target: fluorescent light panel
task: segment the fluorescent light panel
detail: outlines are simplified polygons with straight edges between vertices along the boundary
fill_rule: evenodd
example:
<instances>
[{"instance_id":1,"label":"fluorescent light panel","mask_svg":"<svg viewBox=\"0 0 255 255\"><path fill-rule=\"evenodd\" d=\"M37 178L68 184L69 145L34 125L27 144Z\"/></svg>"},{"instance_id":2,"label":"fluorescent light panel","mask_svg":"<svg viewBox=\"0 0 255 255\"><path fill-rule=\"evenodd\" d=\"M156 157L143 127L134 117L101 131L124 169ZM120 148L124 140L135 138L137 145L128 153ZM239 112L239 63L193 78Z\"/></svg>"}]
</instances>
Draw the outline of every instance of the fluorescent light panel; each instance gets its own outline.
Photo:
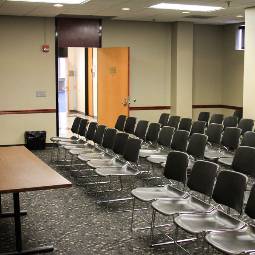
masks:
<instances>
[{"instance_id":1,"label":"fluorescent light panel","mask_svg":"<svg viewBox=\"0 0 255 255\"><path fill-rule=\"evenodd\" d=\"M148 8L163 9L174 10L187 11L191 11L206 12L210 12L220 10L225 8L215 6L211 6L195 5L181 4L163 3L158 3L160 4L153 5Z\"/></svg>"},{"instance_id":2,"label":"fluorescent light panel","mask_svg":"<svg viewBox=\"0 0 255 255\"><path fill-rule=\"evenodd\" d=\"M33 2L44 3L61 4L81 4L89 2L91 0L8 0L8 1L25 2Z\"/></svg>"}]
</instances>

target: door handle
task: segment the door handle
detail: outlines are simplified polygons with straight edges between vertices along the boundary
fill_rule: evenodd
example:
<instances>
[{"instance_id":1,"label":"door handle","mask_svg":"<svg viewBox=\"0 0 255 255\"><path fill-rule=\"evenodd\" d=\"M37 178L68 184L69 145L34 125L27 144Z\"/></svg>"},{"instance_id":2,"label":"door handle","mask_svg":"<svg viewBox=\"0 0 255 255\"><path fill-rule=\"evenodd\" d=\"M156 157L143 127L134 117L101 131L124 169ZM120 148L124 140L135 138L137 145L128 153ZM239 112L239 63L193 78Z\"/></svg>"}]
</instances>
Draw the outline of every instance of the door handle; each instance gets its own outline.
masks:
<instances>
[{"instance_id":1,"label":"door handle","mask_svg":"<svg viewBox=\"0 0 255 255\"><path fill-rule=\"evenodd\" d=\"M128 100L125 98L122 103L123 106L127 106L128 104Z\"/></svg>"}]
</instances>

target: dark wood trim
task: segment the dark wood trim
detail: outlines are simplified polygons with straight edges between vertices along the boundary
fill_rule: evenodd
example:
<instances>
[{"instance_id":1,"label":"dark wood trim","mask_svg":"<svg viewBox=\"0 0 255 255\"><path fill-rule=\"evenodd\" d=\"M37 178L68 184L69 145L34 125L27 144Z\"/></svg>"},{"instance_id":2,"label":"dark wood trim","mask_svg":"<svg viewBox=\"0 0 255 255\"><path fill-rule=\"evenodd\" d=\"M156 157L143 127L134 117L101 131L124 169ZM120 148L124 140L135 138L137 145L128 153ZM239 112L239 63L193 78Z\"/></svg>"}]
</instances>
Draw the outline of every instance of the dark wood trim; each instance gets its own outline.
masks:
<instances>
[{"instance_id":1,"label":"dark wood trim","mask_svg":"<svg viewBox=\"0 0 255 255\"><path fill-rule=\"evenodd\" d=\"M171 109L171 106L142 106L134 107L133 106L129 107L130 112L131 111L140 110L167 110Z\"/></svg>"},{"instance_id":2,"label":"dark wood trim","mask_svg":"<svg viewBox=\"0 0 255 255\"><path fill-rule=\"evenodd\" d=\"M70 115L71 114L76 114L74 113L85 115L86 117L87 114L83 112L76 110L69 110Z\"/></svg>"},{"instance_id":3,"label":"dark wood trim","mask_svg":"<svg viewBox=\"0 0 255 255\"><path fill-rule=\"evenodd\" d=\"M193 109L206 108L219 108L228 109L237 110L241 110L244 108L242 107L234 106L226 105L222 105L218 104L220 105L193 105L192 107Z\"/></svg>"},{"instance_id":4,"label":"dark wood trim","mask_svg":"<svg viewBox=\"0 0 255 255\"><path fill-rule=\"evenodd\" d=\"M192 106L193 109L214 108L232 109L233 110L242 110L243 108L244 107L234 106L226 105L222 105L218 104L220 105L192 105ZM171 109L171 106L142 106L134 107L133 106L129 107L130 112L131 111L144 110L167 110Z\"/></svg>"},{"instance_id":5,"label":"dark wood trim","mask_svg":"<svg viewBox=\"0 0 255 255\"><path fill-rule=\"evenodd\" d=\"M0 115L4 115L19 114L28 114L45 113L56 113L56 109L33 109L29 110L10 110L0 111Z\"/></svg>"}]
</instances>

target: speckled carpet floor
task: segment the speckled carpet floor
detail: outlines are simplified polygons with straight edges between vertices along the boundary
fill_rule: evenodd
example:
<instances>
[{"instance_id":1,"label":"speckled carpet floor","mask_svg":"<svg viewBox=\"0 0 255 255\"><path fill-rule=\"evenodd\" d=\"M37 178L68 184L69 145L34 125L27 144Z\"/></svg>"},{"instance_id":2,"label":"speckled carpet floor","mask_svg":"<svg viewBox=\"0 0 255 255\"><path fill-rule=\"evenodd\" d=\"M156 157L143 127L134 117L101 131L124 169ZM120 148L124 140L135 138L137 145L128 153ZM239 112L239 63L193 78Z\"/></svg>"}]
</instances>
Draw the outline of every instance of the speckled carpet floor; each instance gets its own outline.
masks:
<instances>
[{"instance_id":1,"label":"speckled carpet floor","mask_svg":"<svg viewBox=\"0 0 255 255\"><path fill-rule=\"evenodd\" d=\"M108 209L105 205L96 205L96 198L94 193L91 193L81 185L83 181L76 182L70 175L70 171L68 168L58 167L50 162L51 148L48 148L42 151L34 151L35 154L63 176L72 181L73 188L21 193L20 198L21 208L27 210L28 214L22 218L22 226L23 242L24 248L30 248L45 245L54 245L54 252L48 254L65 254L79 255L86 254L90 255L95 254L114 255L121 254L125 255L134 254L159 254L173 254L174 246L168 245L156 248L150 248L150 238L148 230L142 231L137 231L131 234L130 229L131 212L118 212L122 209L131 209L131 202L121 203L110 205ZM15 245L14 232L14 223L12 218L4 218L0 220L0 253L14 250ZM8 211L12 210L12 194L4 194L2 197L2 203L3 211ZM190 254L201 254L200 244L195 246L193 243L185 245ZM145 215L150 220L151 211L141 211L136 214ZM174 229L173 226L163 230L171 236ZM147 224L136 217L136 225L144 226ZM136 180L135 185L145 185L142 180ZM128 187L130 183L134 184L134 180L129 180L124 184ZM186 254L179 247L178 254ZM163 223L169 223L166 218L162 218ZM161 240L162 234L155 237ZM217 254L217 252L211 250L211 254ZM131 187L125 195L128 195ZM186 238L187 234L182 233ZM95 189L91 186L91 190Z\"/></svg>"}]
</instances>

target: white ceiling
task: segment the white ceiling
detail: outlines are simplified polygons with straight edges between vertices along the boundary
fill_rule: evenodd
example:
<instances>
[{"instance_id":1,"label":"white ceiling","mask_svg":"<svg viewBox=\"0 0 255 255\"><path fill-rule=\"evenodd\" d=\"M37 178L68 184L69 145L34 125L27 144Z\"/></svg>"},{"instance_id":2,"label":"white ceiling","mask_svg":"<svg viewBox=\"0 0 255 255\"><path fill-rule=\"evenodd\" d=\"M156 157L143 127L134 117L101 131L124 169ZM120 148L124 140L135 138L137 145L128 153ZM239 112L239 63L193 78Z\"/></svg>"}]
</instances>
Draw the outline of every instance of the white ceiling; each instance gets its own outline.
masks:
<instances>
[{"instance_id":1,"label":"white ceiling","mask_svg":"<svg viewBox=\"0 0 255 255\"><path fill-rule=\"evenodd\" d=\"M87 3L79 5L66 5L61 8L57 8L50 4L37 3L15 2L4 0L0 0L0 15L34 16L49 17L54 17L58 15L84 15L107 16L113 16L117 20L153 21L160 22L185 21L191 21L197 23L222 24L243 22L244 18L237 18L236 15L244 15L245 8L255 6L255 0L232 0L229 8L227 5L226 0L92 0ZM180 11L152 9L148 8L149 6L161 2L181 3L188 4L194 4L218 6L224 7L226 9L208 13L194 12L188 14L184 14ZM185 18L189 15L213 16L212 18L206 19L195 19ZM121 7L129 7L131 11L122 11Z\"/></svg>"}]
</instances>

